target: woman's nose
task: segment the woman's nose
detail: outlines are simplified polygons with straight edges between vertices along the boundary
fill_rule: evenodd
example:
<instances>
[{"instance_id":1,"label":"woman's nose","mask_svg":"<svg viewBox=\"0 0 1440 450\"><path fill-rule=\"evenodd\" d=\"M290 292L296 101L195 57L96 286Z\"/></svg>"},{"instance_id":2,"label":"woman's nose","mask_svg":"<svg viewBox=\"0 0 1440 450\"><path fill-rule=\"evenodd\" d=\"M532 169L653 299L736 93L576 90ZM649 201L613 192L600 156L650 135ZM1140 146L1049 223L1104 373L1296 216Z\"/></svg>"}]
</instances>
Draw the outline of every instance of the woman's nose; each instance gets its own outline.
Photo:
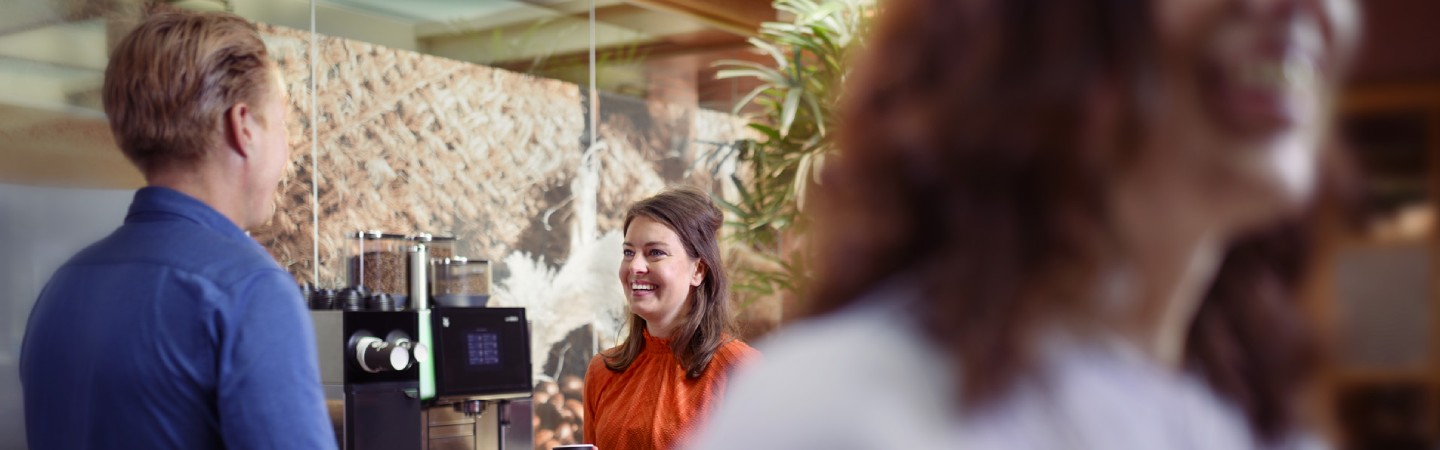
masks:
<instances>
[{"instance_id":1,"label":"woman's nose","mask_svg":"<svg viewBox=\"0 0 1440 450\"><path fill-rule=\"evenodd\" d=\"M643 258L636 257L627 262L628 270L631 274L637 274L646 273L648 270L648 266Z\"/></svg>"}]
</instances>

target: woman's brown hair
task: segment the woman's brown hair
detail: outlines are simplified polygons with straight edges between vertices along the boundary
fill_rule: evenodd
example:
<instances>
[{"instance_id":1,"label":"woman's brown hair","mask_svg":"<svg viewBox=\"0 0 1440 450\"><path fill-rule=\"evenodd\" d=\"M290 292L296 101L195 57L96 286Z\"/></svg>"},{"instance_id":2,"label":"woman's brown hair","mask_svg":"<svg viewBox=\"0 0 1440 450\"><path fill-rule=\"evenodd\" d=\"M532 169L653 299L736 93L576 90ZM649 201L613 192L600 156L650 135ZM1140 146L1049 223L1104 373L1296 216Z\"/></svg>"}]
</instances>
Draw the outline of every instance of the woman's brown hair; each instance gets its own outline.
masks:
<instances>
[{"instance_id":1,"label":"woman's brown hair","mask_svg":"<svg viewBox=\"0 0 1440 450\"><path fill-rule=\"evenodd\" d=\"M670 349L679 360L688 378L697 378L702 375L715 353L734 336L734 320L731 314L728 295L728 281L721 257L718 241L723 215L707 194L696 189L683 187L668 190L634 204L627 212L622 229L626 231L635 218L643 216L661 223L677 234L689 258L700 260L705 275L702 283L691 291L683 318L670 340ZM615 371L625 371L644 348L646 321L638 315L632 313L628 325L628 338L618 346L602 352L606 367Z\"/></svg>"},{"instance_id":2,"label":"woman's brown hair","mask_svg":"<svg viewBox=\"0 0 1440 450\"><path fill-rule=\"evenodd\" d=\"M1133 160L1156 100L1157 52L1149 0L1042 1L1030 0L894 0L885 3L875 31L847 87L839 142L842 152L818 191L817 278L810 314L824 314L846 307L887 280L900 277L921 290L911 309L927 337L945 351L957 369L961 405L972 411L998 399L1031 368L1032 342L1043 318L1099 314L1092 295L1099 265L1114 255L1106 197L1110 179ZM1293 224L1284 230L1261 232L1234 242L1188 333L1187 368L1202 375L1218 393L1244 410L1254 430L1268 441L1282 437L1296 423L1292 402L1315 357L1313 338L1293 300L1309 239Z\"/></svg>"}]
</instances>

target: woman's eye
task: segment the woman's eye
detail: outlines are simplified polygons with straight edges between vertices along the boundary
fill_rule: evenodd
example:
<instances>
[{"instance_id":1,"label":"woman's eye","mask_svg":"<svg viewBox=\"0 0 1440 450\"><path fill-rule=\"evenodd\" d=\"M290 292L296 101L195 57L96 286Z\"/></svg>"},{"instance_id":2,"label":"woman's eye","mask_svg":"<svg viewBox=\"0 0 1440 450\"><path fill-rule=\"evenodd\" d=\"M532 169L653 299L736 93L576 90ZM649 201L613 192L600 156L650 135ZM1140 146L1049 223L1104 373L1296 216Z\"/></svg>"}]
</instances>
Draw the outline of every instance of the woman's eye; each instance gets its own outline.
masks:
<instances>
[{"instance_id":1,"label":"woman's eye","mask_svg":"<svg viewBox=\"0 0 1440 450\"><path fill-rule=\"evenodd\" d=\"M634 252L633 250L626 249L622 251L624 258L629 258L633 257L635 253Z\"/></svg>"},{"instance_id":2,"label":"woman's eye","mask_svg":"<svg viewBox=\"0 0 1440 450\"><path fill-rule=\"evenodd\" d=\"M667 255L662 251L657 249L653 249L648 252L648 256L653 257L658 257Z\"/></svg>"}]
</instances>

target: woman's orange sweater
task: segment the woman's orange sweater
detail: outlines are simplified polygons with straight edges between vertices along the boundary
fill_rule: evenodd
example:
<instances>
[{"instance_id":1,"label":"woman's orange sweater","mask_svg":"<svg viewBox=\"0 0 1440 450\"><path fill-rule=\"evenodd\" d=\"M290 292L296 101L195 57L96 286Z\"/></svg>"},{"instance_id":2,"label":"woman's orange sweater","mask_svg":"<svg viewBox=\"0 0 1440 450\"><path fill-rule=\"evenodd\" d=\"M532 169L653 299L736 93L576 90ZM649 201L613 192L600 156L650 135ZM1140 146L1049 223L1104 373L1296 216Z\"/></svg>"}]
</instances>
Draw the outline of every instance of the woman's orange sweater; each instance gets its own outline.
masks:
<instances>
[{"instance_id":1,"label":"woman's orange sweater","mask_svg":"<svg viewBox=\"0 0 1440 450\"><path fill-rule=\"evenodd\" d=\"M757 357L757 351L738 340L730 341L717 350L708 366L698 379L686 378L684 370L670 349L668 340L652 337L647 330L644 334L645 345L642 351L624 372L615 372L608 369L601 355L595 355L587 370L584 387L584 413L583 434L585 443L593 444L600 450L666 450L683 442L687 433L696 427L721 397L728 377L733 368Z\"/></svg>"}]
</instances>

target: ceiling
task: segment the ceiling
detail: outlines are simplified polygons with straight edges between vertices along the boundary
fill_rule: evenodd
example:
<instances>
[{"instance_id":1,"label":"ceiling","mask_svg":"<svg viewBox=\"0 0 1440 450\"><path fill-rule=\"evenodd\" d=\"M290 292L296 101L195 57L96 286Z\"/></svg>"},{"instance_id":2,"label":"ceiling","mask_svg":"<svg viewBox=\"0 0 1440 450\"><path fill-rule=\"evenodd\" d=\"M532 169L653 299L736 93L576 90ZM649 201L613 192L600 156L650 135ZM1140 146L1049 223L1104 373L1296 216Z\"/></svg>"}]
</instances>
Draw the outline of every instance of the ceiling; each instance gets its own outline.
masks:
<instances>
[{"instance_id":1,"label":"ceiling","mask_svg":"<svg viewBox=\"0 0 1440 450\"><path fill-rule=\"evenodd\" d=\"M0 181L28 183L59 180L66 185L131 187L141 183L138 175L116 152L101 110L99 94L111 35L128 28L118 17L138 17L143 0L6 0L5 14L0 14L0 143ZM584 62L590 47L589 0L319 0L314 5L314 25L318 33L516 70L535 67L535 61ZM594 0L596 21L595 40L599 53L644 49L659 57L744 48L747 34L775 16L767 0ZM230 11L254 21L299 29L311 28L311 3L307 0L168 0L174 5L189 9ZM709 63L697 60L688 70L691 77ZM642 67L606 67L607 72L646 70Z\"/></svg>"},{"instance_id":2,"label":"ceiling","mask_svg":"<svg viewBox=\"0 0 1440 450\"><path fill-rule=\"evenodd\" d=\"M321 0L315 3L315 29L324 34L521 71L535 70L538 61L584 69L590 45L588 0ZM21 142L58 123L103 123L98 94L110 36L126 28L104 18L115 11L138 10L141 0L8 0L0 21L0 139L5 142L0 160L12 158L16 149L55 148L60 142ZM699 103L722 105L744 89L712 80L710 62L718 58L747 58L745 38L762 22L776 17L767 0L595 0L595 43L605 65L599 69L615 78L668 71L689 80L678 84L698 93ZM1403 84L1440 85L1440 53L1429 43L1440 42L1440 29L1431 22L1440 15L1440 2L1404 0L1365 0L1365 37L1352 81L1365 87ZM184 8L229 10L255 21L301 29L311 28L309 0L169 0ZM63 145L111 145L103 133L91 133L66 141ZM605 55L641 52L647 55L645 67L610 58ZM563 69L541 75L565 78Z\"/></svg>"},{"instance_id":3,"label":"ceiling","mask_svg":"<svg viewBox=\"0 0 1440 450\"><path fill-rule=\"evenodd\" d=\"M315 26L321 34L343 37L455 59L512 68L523 62L587 55L591 43L588 22L589 0L413 0L402 2L387 0L323 0L316 3ZM0 85L26 88L0 90L0 103L19 103L39 107L100 109L87 92L98 87L106 59L108 33L118 27L107 24L105 12L139 8L139 1L83 0L23 0L0 16ZM595 34L597 50L643 48L683 53L686 47L702 47L706 50L743 47L746 33L775 15L764 0L713 2L696 0L595 0L597 24ZM228 10L256 21L301 29L310 28L309 0L180 0L173 3L186 8Z\"/></svg>"}]
</instances>

